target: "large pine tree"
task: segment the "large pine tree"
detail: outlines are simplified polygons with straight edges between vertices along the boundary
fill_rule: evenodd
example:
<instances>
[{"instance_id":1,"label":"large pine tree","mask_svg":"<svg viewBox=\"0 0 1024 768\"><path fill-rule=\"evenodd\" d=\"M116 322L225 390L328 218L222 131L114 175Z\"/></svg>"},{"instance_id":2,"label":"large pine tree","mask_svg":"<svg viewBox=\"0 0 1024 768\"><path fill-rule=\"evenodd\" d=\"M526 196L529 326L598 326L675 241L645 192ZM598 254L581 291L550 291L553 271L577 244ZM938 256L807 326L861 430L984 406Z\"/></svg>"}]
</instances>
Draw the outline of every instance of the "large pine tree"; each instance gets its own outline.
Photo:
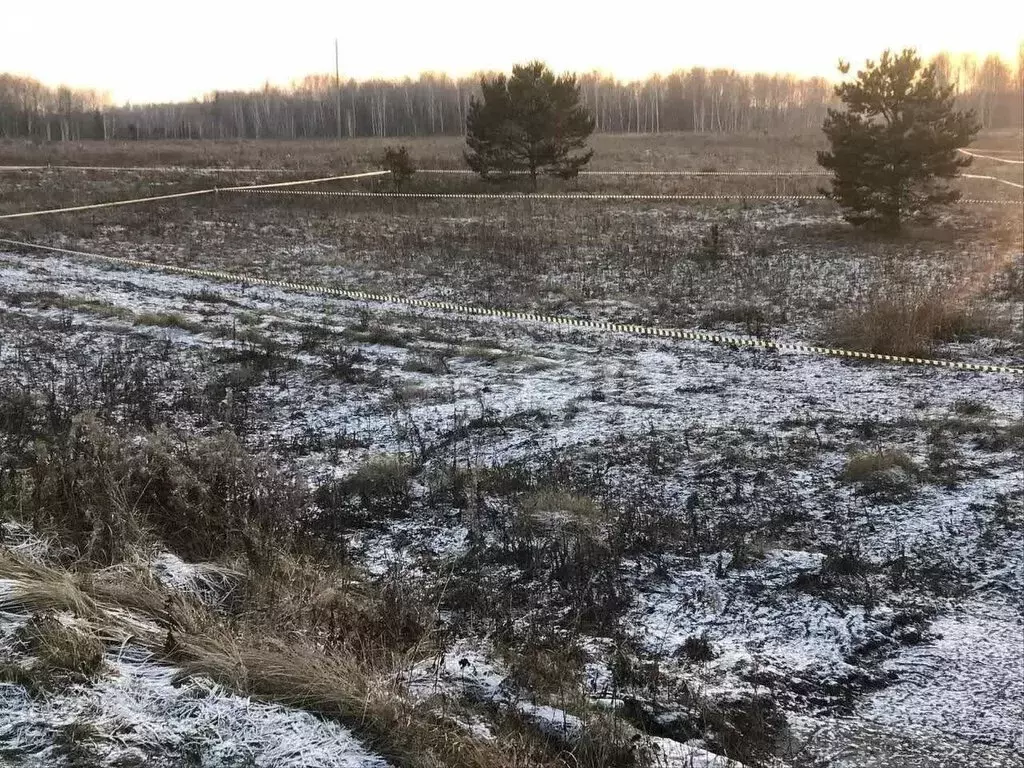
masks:
<instances>
[{"instance_id":1,"label":"large pine tree","mask_svg":"<svg viewBox=\"0 0 1024 768\"><path fill-rule=\"evenodd\" d=\"M834 173L831 190L823 190L843 207L845 219L856 225L869 224L894 232L907 217L925 215L936 205L956 202L961 194L944 183L970 164L971 158L956 151L969 144L979 129L972 112L954 111L952 87L939 84L934 66L922 68L920 59L911 48L894 55L887 49L877 63L869 61L854 81L840 84L834 90L846 107L845 111L829 109L823 128L832 150L818 153L818 163ZM849 70L841 64L841 72Z\"/></svg>"},{"instance_id":2,"label":"large pine tree","mask_svg":"<svg viewBox=\"0 0 1024 768\"><path fill-rule=\"evenodd\" d=\"M482 98L471 101L467 118L467 147L465 158L470 167L486 179L505 179L516 172L528 172L536 189L538 173L544 173L572 179L592 157L594 151L586 149L586 142L594 129L594 118L580 102L580 90L575 75L556 76L540 61L514 66L511 78L502 75L481 81Z\"/></svg>"}]
</instances>

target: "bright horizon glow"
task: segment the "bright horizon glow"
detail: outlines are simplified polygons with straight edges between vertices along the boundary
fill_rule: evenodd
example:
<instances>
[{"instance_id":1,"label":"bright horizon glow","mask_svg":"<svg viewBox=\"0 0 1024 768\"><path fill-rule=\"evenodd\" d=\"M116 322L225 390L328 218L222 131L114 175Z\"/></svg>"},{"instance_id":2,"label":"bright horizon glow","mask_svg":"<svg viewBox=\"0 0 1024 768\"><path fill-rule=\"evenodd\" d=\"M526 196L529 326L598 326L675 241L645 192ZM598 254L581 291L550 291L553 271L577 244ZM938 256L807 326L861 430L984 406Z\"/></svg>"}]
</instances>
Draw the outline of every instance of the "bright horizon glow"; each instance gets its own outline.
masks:
<instances>
[{"instance_id":1,"label":"bright horizon glow","mask_svg":"<svg viewBox=\"0 0 1024 768\"><path fill-rule=\"evenodd\" d=\"M518 0L506 6L479 0L446 0L359 5L323 0L298 0L282 5L234 0L180 0L172 4L149 5L126 1L18 3L4 9L5 34L0 49L0 72L31 76L49 85L63 84L109 92L115 103L185 101L215 90L254 89L266 83L283 86L308 74L334 73L334 38L339 38L342 79L401 78L431 71L458 77L486 70L509 71L512 65L539 57L557 71L605 71L624 81L696 66L835 78L838 59L850 60L854 71L886 48L915 47L924 58L943 50L953 53L998 54L1015 69L1024 26L1024 5L1000 0L979 0L969 6L942 0L925 4L893 0L870 0L840 5L801 0L693 4L636 0L611 11L590 2Z\"/></svg>"}]
</instances>

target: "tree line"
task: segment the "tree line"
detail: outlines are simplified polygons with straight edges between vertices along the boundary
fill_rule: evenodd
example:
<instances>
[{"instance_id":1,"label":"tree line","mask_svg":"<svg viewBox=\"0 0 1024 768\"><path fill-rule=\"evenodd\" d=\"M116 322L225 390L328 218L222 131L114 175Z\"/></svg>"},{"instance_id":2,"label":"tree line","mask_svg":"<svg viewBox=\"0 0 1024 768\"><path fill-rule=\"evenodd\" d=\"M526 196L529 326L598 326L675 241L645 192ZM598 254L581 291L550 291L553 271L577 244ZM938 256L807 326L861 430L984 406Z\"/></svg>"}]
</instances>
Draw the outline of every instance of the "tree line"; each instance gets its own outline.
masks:
<instances>
[{"instance_id":1,"label":"tree line","mask_svg":"<svg viewBox=\"0 0 1024 768\"><path fill-rule=\"evenodd\" d=\"M216 91L190 102L117 106L98 91L48 87L30 78L0 74L0 137L45 140L113 139L303 139L311 138L464 135L471 99L481 96L481 76L455 78L427 72L414 79L335 82L332 75L310 75L286 87L267 87L251 91ZM578 81L582 101L593 116L596 131L614 133L795 131L819 127L836 100L832 85L823 78L802 78L780 74L743 74L732 70L697 68L630 82L597 73L580 74ZM1014 68L994 54L983 58L942 54L932 60L943 84L952 85L958 107L974 110L984 128L1016 128L1024 125L1024 47Z\"/></svg>"}]
</instances>

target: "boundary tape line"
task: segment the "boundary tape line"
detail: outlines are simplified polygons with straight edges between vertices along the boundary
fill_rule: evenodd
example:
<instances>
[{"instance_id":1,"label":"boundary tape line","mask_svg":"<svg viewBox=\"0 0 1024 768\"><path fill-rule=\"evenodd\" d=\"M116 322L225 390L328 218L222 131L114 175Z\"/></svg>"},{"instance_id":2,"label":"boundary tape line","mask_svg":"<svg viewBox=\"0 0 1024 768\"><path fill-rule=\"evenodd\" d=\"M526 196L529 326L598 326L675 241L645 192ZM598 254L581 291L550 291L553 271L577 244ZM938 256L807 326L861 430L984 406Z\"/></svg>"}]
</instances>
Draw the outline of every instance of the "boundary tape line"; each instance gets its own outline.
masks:
<instances>
[{"instance_id":1,"label":"boundary tape line","mask_svg":"<svg viewBox=\"0 0 1024 768\"><path fill-rule=\"evenodd\" d=\"M246 274L162 264L126 257L111 256L0 238L0 243L26 248L86 257L115 264L218 280L281 288L304 293L332 296L348 300L397 305L472 316L487 316L548 325L560 325L600 331L710 343L738 348L762 348L785 352L803 353L988 373L1004 373L1024 375L1024 368L998 365L890 355L802 344L778 342L758 338L707 333L652 326L637 325L490 308L447 302L349 290L322 285L264 278Z\"/></svg>"},{"instance_id":2,"label":"boundary tape line","mask_svg":"<svg viewBox=\"0 0 1024 768\"><path fill-rule=\"evenodd\" d=\"M188 173L205 174L219 173L270 174L302 173L302 169L237 167L141 166L88 166L66 165L0 165L0 172L39 170L70 170L114 172L118 171L135 172ZM582 170L577 173L582 176L647 177L831 177L831 172L809 170L787 171L752 171L748 170L726 171L682 170ZM468 169L415 169L420 174L455 175L476 175L475 171ZM988 156L965 151L964 153L976 157L1011 163L1024 162ZM997 177L966 174L960 174L965 178L1004 180ZM528 175L527 171L515 171L510 175Z\"/></svg>"},{"instance_id":3,"label":"boundary tape line","mask_svg":"<svg viewBox=\"0 0 1024 768\"><path fill-rule=\"evenodd\" d=\"M258 191L264 189L297 186L332 181L380 176L391 172L387 171L374 171L353 174L257 185L245 185L220 188L216 187L177 193L116 201L112 201L53 209L23 212L0 215L0 220L104 208L137 204L147 202L227 192Z\"/></svg>"},{"instance_id":4,"label":"boundary tape line","mask_svg":"<svg viewBox=\"0 0 1024 768\"><path fill-rule=\"evenodd\" d=\"M1007 164L1024 165L1024 160L1020 160L1003 158L973 152L963 149L957 149L961 153L972 157L990 160Z\"/></svg>"},{"instance_id":5,"label":"boundary tape line","mask_svg":"<svg viewBox=\"0 0 1024 768\"><path fill-rule=\"evenodd\" d=\"M140 166L94 166L72 165L0 165L0 171L58 170L156 172L177 173L301 173L303 169L238 167ZM828 172L812 170L796 171L705 171L685 170L581 170L578 175L591 176L764 176L770 177L781 176L831 176ZM469 169L416 169L416 173L429 174L476 175L476 172ZM528 171L515 171L512 175L528 175Z\"/></svg>"},{"instance_id":6,"label":"boundary tape line","mask_svg":"<svg viewBox=\"0 0 1024 768\"><path fill-rule=\"evenodd\" d=\"M314 196L417 198L432 199L480 199L557 200L561 199L576 200L682 200L749 199L772 200L783 199L824 200L828 198L823 195L803 195L681 194L582 193L427 193L376 191L288 191L266 190L266 194L292 194ZM264 193L264 190L252 189L252 193Z\"/></svg>"},{"instance_id":7,"label":"boundary tape line","mask_svg":"<svg viewBox=\"0 0 1024 768\"><path fill-rule=\"evenodd\" d=\"M302 169L268 168L264 169L247 167L234 168L230 167L200 167L178 166L95 166L73 165L5 165L0 167L0 172L11 171L46 170L116 171L186 173L194 172L200 173L302 173Z\"/></svg>"},{"instance_id":8,"label":"boundary tape line","mask_svg":"<svg viewBox=\"0 0 1024 768\"><path fill-rule=\"evenodd\" d=\"M689 170L580 170L577 175L584 176L734 176L741 177L754 176L773 177L794 176L798 177L819 176L831 176L831 173L822 171L711 171ZM415 173L436 174L467 175L476 175L476 172L469 169L416 169ZM528 171L515 171L510 175L528 175Z\"/></svg>"},{"instance_id":9,"label":"boundary tape line","mask_svg":"<svg viewBox=\"0 0 1024 768\"><path fill-rule=\"evenodd\" d=\"M250 191L257 194L286 194L312 196L340 197L448 199L553 200L767 200L829 200L825 195L746 194L646 194L600 193L438 193L347 191L274 190L246 189L232 191ZM981 199L969 198L957 202L974 204L1021 205L1020 200Z\"/></svg>"},{"instance_id":10,"label":"boundary tape line","mask_svg":"<svg viewBox=\"0 0 1024 768\"><path fill-rule=\"evenodd\" d=\"M964 178L990 180L1019 189L1024 189L1024 184L1018 183L993 176L968 174L960 174Z\"/></svg>"}]
</instances>

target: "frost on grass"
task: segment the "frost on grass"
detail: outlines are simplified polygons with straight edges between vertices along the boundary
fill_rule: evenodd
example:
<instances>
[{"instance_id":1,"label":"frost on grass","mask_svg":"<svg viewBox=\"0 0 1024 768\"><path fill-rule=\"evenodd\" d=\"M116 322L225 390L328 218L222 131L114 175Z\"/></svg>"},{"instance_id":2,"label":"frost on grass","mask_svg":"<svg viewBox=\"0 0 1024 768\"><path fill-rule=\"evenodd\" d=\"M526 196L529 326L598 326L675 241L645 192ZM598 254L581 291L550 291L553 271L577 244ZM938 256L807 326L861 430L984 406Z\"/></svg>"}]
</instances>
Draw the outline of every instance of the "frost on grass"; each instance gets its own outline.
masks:
<instances>
[{"instance_id":1,"label":"frost on grass","mask_svg":"<svg viewBox=\"0 0 1024 768\"><path fill-rule=\"evenodd\" d=\"M172 553L164 552L154 557L149 566L151 571L158 582L171 590L191 596L207 603L216 603L224 599L234 587L241 574L224 567L205 563L187 563Z\"/></svg>"},{"instance_id":2,"label":"frost on grass","mask_svg":"<svg viewBox=\"0 0 1024 768\"><path fill-rule=\"evenodd\" d=\"M840 360L716 347L404 310L383 306L373 310L374 339L362 330L358 348L372 381L325 376L323 359L296 351L286 387L257 380L249 392L252 446L293 454L312 483L346 477L371 456L410 451L409 431L415 426L428 446L441 445L476 415L499 428L472 430L452 452L489 467L589 445L606 453L640 441L649 423L685 439L679 463L663 466L665 505L679 509L703 473L712 472L702 495L737 477L737 496L755 493L742 457L766 464L766 510L778 506L783 523L762 533L762 514L735 521L753 528L751 550L742 564L730 552L664 559L655 566L638 557L627 618L637 641L708 703L725 702L768 684L780 693L794 724L810 706L819 706L826 690L854 696L855 719L828 721L811 751L842 765L887 766L895 756L948 754L946 765L1002 765L996 761L964 762L963 743L974 741L1020 750L1013 661L1020 646L1019 623L986 613L960 615L955 606L967 599L898 594L874 573L870 606L863 596L830 594L820 584L825 548L851 537L872 569L900 560L926 565L941 587L969 588L984 605L999 601L986 589L1019 590L1020 535L991 521L998 496L1010 498L1021 483L1020 460L1004 449L983 449L964 438L957 443L959 465L977 470L947 486L923 479L906 498L890 503L868 498L837 481L849 452L890 446L907 452L921 468L928 462L927 421L943 420L961 398L982 401L1003 427L1020 418L1020 381L1005 377L907 367L849 365ZM141 272L125 275L66 259L0 257L0 282L18 292L50 289L148 313L178 312L187 323L234 323L230 308L277 319L260 330L286 350L295 343L295 327L321 327L350 343L365 318L349 303L280 291L216 286L226 299L211 316L181 299L209 287L205 281ZM411 516L352 533L346 544L377 573L393 564L423 578L470 547L467 526L420 503ZM408 683L417 699L439 694L527 708L552 723L560 714L504 688L505 675L480 650L456 645L436 669L417 669ZM129 331L159 376L169 372L155 399L173 401L175 387L189 392L182 370L202 386L210 357L239 349L233 339L143 324ZM60 348L46 363L60 365L68 350L95 356L121 342L127 330L77 312L74 323L51 339ZM220 576L166 555L152 565L161 584L196 595L224 586ZM814 252L813 260L823 301L834 299L833 283L846 285L862 260ZM916 641L901 645L895 615L919 604L941 615ZM596 313L605 318L644 322L641 307L623 300L565 308L564 314ZM1008 360L1013 347L974 342L945 350L960 359ZM596 650L587 664L595 696L612 695L607 661ZM11 308L28 324L59 320L56 309ZM335 449L293 449L310 435L345 437ZM676 746L672 765L701 765L698 744ZM779 330L780 341L806 340L808 329L799 324ZM405 407L397 414L382 380L404 393ZM725 446L740 446L727 473L718 471ZM20 367L0 365L0 378L23 384ZM37 352L0 345L0 362ZM779 459L782 449L806 453L797 467ZM153 361L151 350L166 337L167 359ZM616 483L634 470L633 465L608 471ZM713 524L723 502L702 511ZM539 354L548 364L538 367L521 363ZM428 490L415 485L411 494L419 504ZM504 422L523 414L537 416L533 421ZM445 365L409 364L438 357ZM755 448L763 437L777 448Z\"/></svg>"},{"instance_id":3,"label":"frost on grass","mask_svg":"<svg viewBox=\"0 0 1024 768\"><path fill-rule=\"evenodd\" d=\"M111 673L92 686L77 685L49 698L31 698L23 687L12 684L0 684L0 755L18 755L21 765L56 766L67 764L72 751L93 766L155 765L168 766L191 764L220 768L247 765L269 768L385 768L386 761L367 752L345 728L302 711L258 702L231 694L216 684L199 679L177 684L173 668L154 664L145 652L128 646L118 654L107 657Z\"/></svg>"},{"instance_id":4,"label":"frost on grass","mask_svg":"<svg viewBox=\"0 0 1024 768\"><path fill-rule=\"evenodd\" d=\"M886 663L885 668L898 677L898 682L870 696L862 710L865 718L896 727L925 726L969 740L1012 748L1024 753L1024 629L1013 607L974 602L950 616L939 617L930 628L936 639L912 649Z\"/></svg>"},{"instance_id":5,"label":"frost on grass","mask_svg":"<svg viewBox=\"0 0 1024 768\"><path fill-rule=\"evenodd\" d=\"M653 737L651 741L654 748L653 763L653 768L745 768L743 763L709 752L696 744L683 743L660 737Z\"/></svg>"}]
</instances>

